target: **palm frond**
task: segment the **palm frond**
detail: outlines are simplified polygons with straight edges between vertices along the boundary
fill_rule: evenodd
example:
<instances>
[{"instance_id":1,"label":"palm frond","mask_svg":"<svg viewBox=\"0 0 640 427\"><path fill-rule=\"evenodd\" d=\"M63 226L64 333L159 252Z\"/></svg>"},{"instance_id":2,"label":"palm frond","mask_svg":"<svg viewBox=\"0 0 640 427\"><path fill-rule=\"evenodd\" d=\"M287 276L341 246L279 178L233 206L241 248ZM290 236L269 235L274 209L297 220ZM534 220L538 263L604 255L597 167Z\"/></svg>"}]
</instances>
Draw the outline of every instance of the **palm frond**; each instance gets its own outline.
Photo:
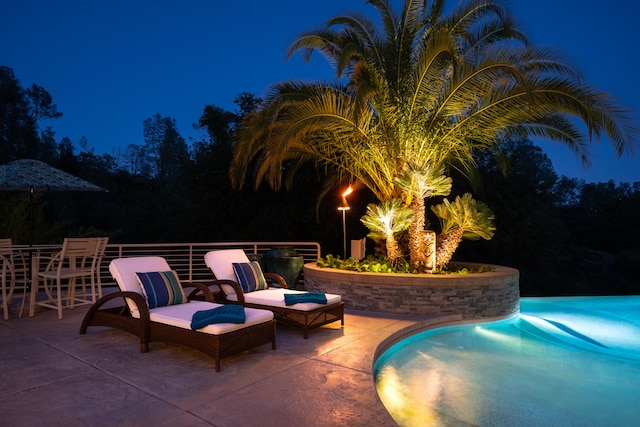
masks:
<instances>
[{"instance_id":1,"label":"palm frond","mask_svg":"<svg viewBox=\"0 0 640 427\"><path fill-rule=\"evenodd\" d=\"M475 239L482 238L488 240L492 238L495 230L494 219L493 213L485 203L474 200L470 193L466 193L462 197L458 195L452 203L444 198L443 203L431 207L431 209L440 219L443 234L448 234L457 228L462 228L464 232L463 237L470 239Z\"/></svg>"},{"instance_id":2,"label":"palm frond","mask_svg":"<svg viewBox=\"0 0 640 427\"><path fill-rule=\"evenodd\" d=\"M361 222L370 230L369 237L376 239L381 239L386 240L393 237L396 234L407 229L410 225L413 219L413 213L410 208L403 205L401 199L389 199L377 205L373 204L368 204L366 214L361 218Z\"/></svg>"},{"instance_id":3,"label":"palm frond","mask_svg":"<svg viewBox=\"0 0 640 427\"><path fill-rule=\"evenodd\" d=\"M377 14L376 20L362 14L343 14L332 18L320 29L304 33L292 43L287 57L299 52L306 61L317 51L335 68L339 83L287 81L273 85L259 109L247 115L237 129L230 175L235 186L242 186L250 170L255 187L266 181L274 188L291 185L295 173L304 163L314 162L317 167L332 171L341 180L360 183L370 189L380 201L444 194L449 182L443 172L439 180L428 174L436 171L457 170L471 177L479 150L495 151L505 137L541 137L567 146L586 167L590 164L590 144L607 135L617 156L637 153L639 130L634 112L621 106L607 94L588 85L568 62L554 50L530 45L507 12L496 0L466 0L458 4L451 13L445 15L445 0L404 0L396 12L389 0L367 0ZM485 212L481 204L471 205L464 199L445 204L451 224L467 223L467 235L480 234L489 226L466 211Z\"/></svg>"}]
</instances>

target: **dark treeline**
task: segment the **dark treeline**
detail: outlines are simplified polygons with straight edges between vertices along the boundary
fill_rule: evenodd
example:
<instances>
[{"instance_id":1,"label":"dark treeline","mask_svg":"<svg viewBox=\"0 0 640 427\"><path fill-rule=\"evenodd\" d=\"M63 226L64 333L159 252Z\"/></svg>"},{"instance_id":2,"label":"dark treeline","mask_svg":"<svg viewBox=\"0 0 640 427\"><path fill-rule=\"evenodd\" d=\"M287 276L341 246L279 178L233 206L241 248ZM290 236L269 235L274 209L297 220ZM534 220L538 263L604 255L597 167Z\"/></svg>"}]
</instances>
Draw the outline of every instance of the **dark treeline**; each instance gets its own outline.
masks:
<instances>
[{"instance_id":1,"label":"dark treeline","mask_svg":"<svg viewBox=\"0 0 640 427\"><path fill-rule=\"evenodd\" d=\"M257 241L318 241L324 253L342 254L342 217L337 208L340 203L339 191L323 197L323 170L316 170L311 163L298 174L289 191L274 192L263 184L254 190L252 181L240 189L232 188L228 174L232 153L232 135L239 120L259 104L260 99L248 93L239 94L234 101L238 108L234 113L207 104L194 125L207 135L201 140L187 142L177 131L175 120L158 114L144 121L140 144L131 144L111 154L97 154L85 138L75 144L64 136L57 142L53 128L40 128L44 120L61 116L47 91L36 85L24 89L9 67L0 67L0 164L23 158L38 159L108 189L108 193L46 192L35 194L33 234L35 243L59 243L66 236L108 235L113 243ZM521 295L595 295L640 293L640 280L636 271L640 261L639 238L640 184L591 183L557 176L544 152L529 141L511 141L503 146L509 167L505 175L491 158L479 156L478 173L473 185L460 185L468 180L457 177L453 196L469 190L495 212L497 231L492 241L464 241L453 259L507 265L521 270ZM15 243L29 243L28 192L0 191L0 237L11 237ZM348 197L352 208L347 215L348 239L362 238L368 233L359 220L373 199L366 191L360 190Z\"/></svg>"}]
</instances>

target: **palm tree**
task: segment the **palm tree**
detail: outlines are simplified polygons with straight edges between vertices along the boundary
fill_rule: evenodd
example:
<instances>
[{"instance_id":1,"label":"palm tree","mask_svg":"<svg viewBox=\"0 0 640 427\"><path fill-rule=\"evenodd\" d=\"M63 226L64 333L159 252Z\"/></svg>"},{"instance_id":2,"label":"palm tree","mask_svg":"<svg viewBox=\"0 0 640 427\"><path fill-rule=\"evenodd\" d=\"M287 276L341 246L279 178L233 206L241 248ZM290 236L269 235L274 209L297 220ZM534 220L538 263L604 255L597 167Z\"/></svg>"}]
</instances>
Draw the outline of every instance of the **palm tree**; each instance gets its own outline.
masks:
<instances>
[{"instance_id":1,"label":"palm tree","mask_svg":"<svg viewBox=\"0 0 640 427\"><path fill-rule=\"evenodd\" d=\"M399 267L402 261L403 255L395 236L409 227L413 221L413 214L412 210L403 205L401 199L389 199L380 203L379 205L371 204L367 206L367 210L361 220L370 230L368 237L378 241L385 241L386 255L394 267Z\"/></svg>"},{"instance_id":2,"label":"palm tree","mask_svg":"<svg viewBox=\"0 0 640 427\"><path fill-rule=\"evenodd\" d=\"M441 224L441 232L437 239L436 258L436 268L440 269L447 264L463 238L474 239L483 238L487 240L491 239L495 230L493 213L485 203L474 200L470 194L466 193L462 197L457 196L452 204L446 199L440 204L431 207L432 211L439 217Z\"/></svg>"},{"instance_id":3,"label":"palm tree","mask_svg":"<svg viewBox=\"0 0 640 427\"><path fill-rule=\"evenodd\" d=\"M529 45L524 35L516 29L510 16L496 1L471 0L458 4L450 15L444 13L444 0L405 0L397 13L388 0L367 0L378 14L378 22L362 14L340 15L329 20L323 28L302 34L290 47L289 56L300 52L306 61L317 51L335 67L336 81L331 83L287 81L275 84L259 109L247 115L237 131L230 174L235 186L244 186L247 171L254 165L254 186L265 180L275 189L290 183L300 164L311 161L331 172L328 185L357 181L369 188L380 201L400 199L408 206L414 203L416 221L425 221L425 199L430 193L413 190L436 187L433 171L451 171L452 167L466 174L472 172L476 150L496 150L502 140L511 137L541 137L564 144L578 156L585 166L589 165L589 144L606 133L617 155L634 152L637 145L630 112L618 106L608 95L589 86L552 51Z\"/></svg>"},{"instance_id":4,"label":"palm tree","mask_svg":"<svg viewBox=\"0 0 640 427\"><path fill-rule=\"evenodd\" d=\"M408 164L402 176L397 179L396 183L402 190L405 195L410 198L409 205L413 213L413 223L408 227L410 266L416 270L425 270L424 266L427 264L427 254L423 247L423 233L426 224L425 211L425 198L442 195L446 196L451 192L452 178L445 176L443 168L434 170L427 165Z\"/></svg>"}]
</instances>

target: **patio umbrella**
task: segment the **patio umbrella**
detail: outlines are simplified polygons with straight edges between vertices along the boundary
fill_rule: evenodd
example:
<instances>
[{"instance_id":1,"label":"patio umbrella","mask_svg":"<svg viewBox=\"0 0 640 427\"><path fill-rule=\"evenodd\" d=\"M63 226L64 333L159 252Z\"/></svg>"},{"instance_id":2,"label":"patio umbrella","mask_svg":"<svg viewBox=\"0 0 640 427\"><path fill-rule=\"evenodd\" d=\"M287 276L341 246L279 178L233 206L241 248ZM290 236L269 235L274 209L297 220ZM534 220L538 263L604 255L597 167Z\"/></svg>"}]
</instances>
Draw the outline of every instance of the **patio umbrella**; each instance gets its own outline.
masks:
<instances>
[{"instance_id":1,"label":"patio umbrella","mask_svg":"<svg viewBox=\"0 0 640 427\"><path fill-rule=\"evenodd\" d=\"M106 191L105 189L87 181L42 162L37 160L27 159L21 159L0 166L0 190L29 191L29 208L30 246L33 242L33 191Z\"/></svg>"},{"instance_id":2,"label":"patio umbrella","mask_svg":"<svg viewBox=\"0 0 640 427\"><path fill-rule=\"evenodd\" d=\"M29 191L32 189L36 191L106 191L105 189L40 161L28 159L14 161L0 166L0 190L6 190Z\"/></svg>"}]
</instances>

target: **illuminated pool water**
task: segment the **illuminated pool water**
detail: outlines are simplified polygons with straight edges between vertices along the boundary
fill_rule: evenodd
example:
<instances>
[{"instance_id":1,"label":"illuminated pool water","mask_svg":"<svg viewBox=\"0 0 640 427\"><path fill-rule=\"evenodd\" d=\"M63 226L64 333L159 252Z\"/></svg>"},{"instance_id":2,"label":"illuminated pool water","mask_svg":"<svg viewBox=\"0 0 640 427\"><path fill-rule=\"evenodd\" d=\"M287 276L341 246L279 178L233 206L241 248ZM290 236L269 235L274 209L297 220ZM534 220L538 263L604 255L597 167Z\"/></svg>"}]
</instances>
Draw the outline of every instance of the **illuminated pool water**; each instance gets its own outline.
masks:
<instances>
[{"instance_id":1,"label":"illuminated pool water","mask_svg":"<svg viewBox=\"0 0 640 427\"><path fill-rule=\"evenodd\" d=\"M521 298L521 316L496 322L445 327L420 333L394 345L376 361L374 372L377 390L382 402L396 422L402 426L624 426L640 424L640 296L615 297Z\"/></svg>"}]
</instances>

